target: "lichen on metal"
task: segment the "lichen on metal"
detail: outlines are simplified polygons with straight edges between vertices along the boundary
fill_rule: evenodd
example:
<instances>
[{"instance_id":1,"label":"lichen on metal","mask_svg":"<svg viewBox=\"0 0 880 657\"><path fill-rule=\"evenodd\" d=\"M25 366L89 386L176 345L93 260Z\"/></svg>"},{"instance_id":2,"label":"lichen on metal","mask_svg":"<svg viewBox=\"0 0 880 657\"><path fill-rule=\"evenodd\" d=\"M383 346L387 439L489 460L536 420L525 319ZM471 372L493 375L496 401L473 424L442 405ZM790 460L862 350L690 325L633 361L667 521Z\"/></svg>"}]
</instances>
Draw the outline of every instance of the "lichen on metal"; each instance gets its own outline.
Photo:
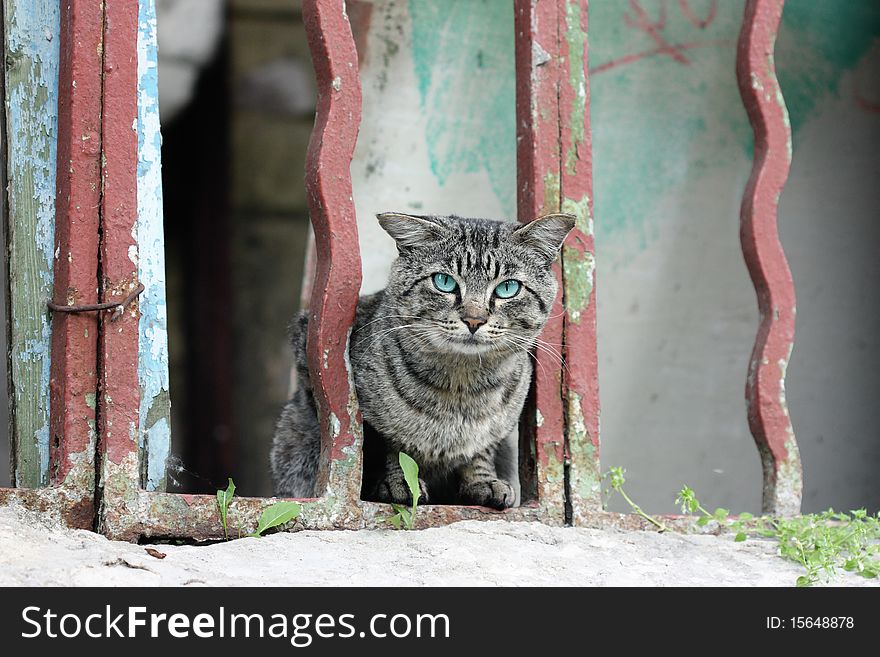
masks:
<instances>
[{"instance_id":1,"label":"lichen on metal","mask_svg":"<svg viewBox=\"0 0 880 657\"><path fill-rule=\"evenodd\" d=\"M584 131L586 106L587 72L587 64L579 59L569 61L569 84L574 92L571 109L571 141L566 150L565 164L566 172L574 175L577 161L580 156L578 152L584 141L585 135ZM581 0L569 0L566 5L565 26L565 38L568 44L569 53L580 53L584 51L587 41L587 33L581 26Z\"/></svg>"},{"instance_id":2,"label":"lichen on metal","mask_svg":"<svg viewBox=\"0 0 880 657\"><path fill-rule=\"evenodd\" d=\"M563 250L563 267L565 286L566 311L574 324L581 322L581 313L588 305L593 289L593 278L595 270L595 263L592 253L585 251L581 252L576 248L565 246Z\"/></svg>"},{"instance_id":3,"label":"lichen on metal","mask_svg":"<svg viewBox=\"0 0 880 657\"><path fill-rule=\"evenodd\" d=\"M593 236L593 219L591 213L591 200L588 195L584 195L579 199L563 198L561 204L561 212L574 215L576 218L576 227L582 232L587 235Z\"/></svg>"},{"instance_id":4,"label":"lichen on metal","mask_svg":"<svg viewBox=\"0 0 880 657\"><path fill-rule=\"evenodd\" d=\"M570 470L570 490L575 492L580 500L593 503L597 508L601 506L601 477L598 467L598 460L595 447L586 425L582 408L582 398L574 391L568 390L567 415L569 438L569 456L571 463L576 463L579 467Z\"/></svg>"},{"instance_id":5,"label":"lichen on metal","mask_svg":"<svg viewBox=\"0 0 880 657\"><path fill-rule=\"evenodd\" d=\"M560 188L560 173L553 171L547 171L543 177L543 193L544 203L540 209L540 214L549 214L557 211L557 207L561 211Z\"/></svg>"}]
</instances>

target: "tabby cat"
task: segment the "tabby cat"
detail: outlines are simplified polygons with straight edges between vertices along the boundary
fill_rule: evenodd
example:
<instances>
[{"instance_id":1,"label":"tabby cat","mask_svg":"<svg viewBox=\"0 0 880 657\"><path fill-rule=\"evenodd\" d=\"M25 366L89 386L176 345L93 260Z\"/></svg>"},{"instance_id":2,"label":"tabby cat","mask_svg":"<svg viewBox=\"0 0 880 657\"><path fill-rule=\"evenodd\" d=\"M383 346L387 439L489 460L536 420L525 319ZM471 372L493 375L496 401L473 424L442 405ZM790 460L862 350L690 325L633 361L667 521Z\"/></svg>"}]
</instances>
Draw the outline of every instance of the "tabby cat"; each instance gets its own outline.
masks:
<instances>
[{"instance_id":1,"label":"tabby cat","mask_svg":"<svg viewBox=\"0 0 880 657\"><path fill-rule=\"evenodd\" d=\"M552 214L524 224L449 216L418 216L390 213L378 215L381 226L395 239L398 250L385 290L360 298L350 340L349 354L365 429L364 499L406 504L411 498L397 459L400 450L410 455L420 466L422 502L474 504L501 509L518 504L519 487L516 463L518 422L532 377L531 355L557 294L557 284L551 266L575 219L572 215ZM298 388L277 423L270 457L276 496L314 497L319 454L320 433L306 362L307 315L303 312L292 324L292 339L296 353Z\"/></svg>"}]
</instances>

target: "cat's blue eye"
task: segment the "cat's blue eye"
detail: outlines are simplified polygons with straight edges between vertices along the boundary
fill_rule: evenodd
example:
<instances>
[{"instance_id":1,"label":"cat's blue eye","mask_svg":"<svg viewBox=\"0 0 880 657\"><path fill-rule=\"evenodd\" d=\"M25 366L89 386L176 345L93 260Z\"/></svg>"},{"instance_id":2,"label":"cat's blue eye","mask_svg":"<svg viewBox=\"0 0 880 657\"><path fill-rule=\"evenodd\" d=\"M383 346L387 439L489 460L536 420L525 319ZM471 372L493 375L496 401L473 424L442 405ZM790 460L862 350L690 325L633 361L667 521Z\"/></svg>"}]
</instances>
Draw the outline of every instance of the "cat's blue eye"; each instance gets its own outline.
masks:
<instances>
[{"instance_id":1,"label":"cat's blue eye","mask_svg":"<svg viewBox=\"0 0 880 657\"><path fill-rule=\"evenodd\" d=\"M435 273L432 278L434 286L442 292L449 293L455 291L458 285L454 278L447 274L441 273Z\"/></svg>"},{"instance_id":2,"label":"cat's blue eye","mask_svg":"<svg viewBox=\"0 0 880 657\"><path fill-rule=\"evenodd\" d=\"M495 288L494 292L497 297L504 299L511 298L517 295L520 290L521 286L520 282L516 280L511 279L502 282Z\"/></svg>"}]
</instances>

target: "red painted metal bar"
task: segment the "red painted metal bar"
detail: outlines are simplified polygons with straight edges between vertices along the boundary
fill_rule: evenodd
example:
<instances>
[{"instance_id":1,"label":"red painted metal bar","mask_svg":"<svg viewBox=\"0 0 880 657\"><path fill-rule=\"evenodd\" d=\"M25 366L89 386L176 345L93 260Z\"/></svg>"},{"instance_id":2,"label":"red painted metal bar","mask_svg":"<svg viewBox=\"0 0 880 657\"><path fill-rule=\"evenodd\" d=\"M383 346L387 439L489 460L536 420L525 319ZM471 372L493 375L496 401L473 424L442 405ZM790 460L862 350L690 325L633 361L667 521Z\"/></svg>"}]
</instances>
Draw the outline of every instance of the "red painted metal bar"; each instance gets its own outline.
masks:
<instances>
[{"instance_id":1,"label":"red painted metal bar","mask_svg":"<svg viewBox=\"0 0 880 657\"><path fill-rule=\"evenodd\" d=\"M787 112L776 75L773 57L775 40L784 4L784 0L748 0L738 44L737 73L740 92L754 130L755 152L752 173L745 190L741 211L741 239L744 256L757 294L761 320L750 363L746 389L749 425L762 459L764 479L763 511L780 515L797 515L800 511L802 492L802 472L798 450L785 401L785 375L793 344L795 325L795 292L792 278L777 231L777 209L779 198L788 175L791 158L791 135Z\"/></svg>"},{"instance_id":2,"label":"red painted metal bar","mask_svg":"<svg viewBox=\"0 0 880 657\"><path fill-rule=\"evenodd\" d=\"M94 303L97 298L101 133L101 60L103 8L90 0L69 0L60 6L60 51L54 281L54 300L63 305ZM50 488L34 490L0 490L0 504L14 501L73 527L91 529L94 523L94 482L97 316L56 313L53 318L50 383Z\"/></svg>"},{"instance_id":3,"label":"red painted metal bar","mask_svg":"<svg viewBox=\"0 0 880 657\"><path fill-rule=\"evenodd\" d=\"M518 214L520 221L528 222L540 216L561 211L560 184L560 120L558 82L561 75L558 26L565 3L558 0L518 0L515 4L515 28L517 159ZM560 360L543 350L536 352L534 395L536 408L534 434L537 462L538 503L560 524L564 521L565 484L564 461L564 439L565 431ZM561 288L541 338L551 345L561 345L563 340L562 274L558 264L553 267Z\"/></svg>"},{"instance_id":4,"label":"red painted metal bar","mask_svg":"<svg viewBox=\"0 0 880 657\"><path fill-rule=\"evenodd\" d=\"M306 187L317 257L312 295L309 306L310 316L307 348L310 374L322 433L322 466L319 473L317 490L339 495L354 505L360 497L362 429L356 394L348 357L348 340L356 309L361 282L361 265L350 169L361 117L361 95L356 47L343 3L337 0L303 0L302 13L316 75L317 94L316 121L309 145L306 163Z\"/></svg>"},{"instance_id":5,"label":"red painted metal bar","mask_svg":"<svg viewBox=\"0 0 880 657\"><path fill-rule=\"evenodd\" d=\"M565 296L564 337L564 398L566 405L566 454L568 465L568 492L573 524L584 524L587 513L601 510L599 459L599 401L595 289L595 269L592 206L592 147L589 110L590 106L588 52L588 0L570 0L560 5L560 36L561 68L559 78L560 142L560 199L562 211L576 216L576 225L562 249L562 265Z\"/></svg>"},{"instance_id":6,"label":"red painted metal bar","mask_svg":"<svg viewBox=\"0 0 880 657\"><path fill-rule=\"evenodd\" d=\"M137 0L117 0L105 4L104 43L104 85L102 126L103 140L103 194L101 206L101 289L103 302L116 301L126 297L137 287L137 160L138 156L137 115ZM101 465L100 474L102 491L100 527L113 537L136 538L137 530L130 526L134 518L127 504L137 498L139 486L139 463L138 442L139 428L138 331L139 303L130 303L119 320L113 322L103 313L100 319L98 424Z\"/></svg>"},{"instance_id":7,"label":"red painted metal bar","mask_svg":"<svg viewBox=\"0 0 880 657\"><path fill-rule=\"evenodd\" d=\"M103 8L88 0L72 0L61 5L58 144L56 198L56 227L54 277L54 300L61 305L97 304L101 146L101 101ZM51 411L50 477L53 484L61 484L75 470L82 486L94 490L94 462L98 317L93 313L76 314L55 313L53 319L50 395Z\"/></svg>"}]
</instances>

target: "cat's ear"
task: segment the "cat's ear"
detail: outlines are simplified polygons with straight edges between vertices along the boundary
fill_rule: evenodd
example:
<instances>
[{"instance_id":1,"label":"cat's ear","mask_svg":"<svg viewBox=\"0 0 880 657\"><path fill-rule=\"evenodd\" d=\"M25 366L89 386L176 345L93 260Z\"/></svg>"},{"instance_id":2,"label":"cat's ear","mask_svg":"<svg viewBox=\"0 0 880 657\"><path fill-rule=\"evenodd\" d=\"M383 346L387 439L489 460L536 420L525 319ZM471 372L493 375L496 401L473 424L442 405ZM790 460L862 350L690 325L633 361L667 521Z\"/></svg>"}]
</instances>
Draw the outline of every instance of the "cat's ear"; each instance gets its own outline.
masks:
<instances>
[{"instance_id":1,"label":"cat's ear","mask_svg":"<svg viewBox=\"0 0 880 657\"><path fill-rule=\"evenodd\" d=\"M557 213L543 216L534 220L515 229L512 234L513 239L537 252L550 263L555 259L566 237L575 225L576 217L570 214Z\"/></svg>"},{"instance_id":2,"label":"cat's ear","mask_svg":"<svg viewBox=\"0 0 880 657\"><path fill-rule=\"evenodd\" d=\"M397 243L399 249L418 246L437 241L443 237L443 230L441 225L429 218L398 213L390 212L377 214L377 217L381 226Z\"/></svg>"}]
</instances>

